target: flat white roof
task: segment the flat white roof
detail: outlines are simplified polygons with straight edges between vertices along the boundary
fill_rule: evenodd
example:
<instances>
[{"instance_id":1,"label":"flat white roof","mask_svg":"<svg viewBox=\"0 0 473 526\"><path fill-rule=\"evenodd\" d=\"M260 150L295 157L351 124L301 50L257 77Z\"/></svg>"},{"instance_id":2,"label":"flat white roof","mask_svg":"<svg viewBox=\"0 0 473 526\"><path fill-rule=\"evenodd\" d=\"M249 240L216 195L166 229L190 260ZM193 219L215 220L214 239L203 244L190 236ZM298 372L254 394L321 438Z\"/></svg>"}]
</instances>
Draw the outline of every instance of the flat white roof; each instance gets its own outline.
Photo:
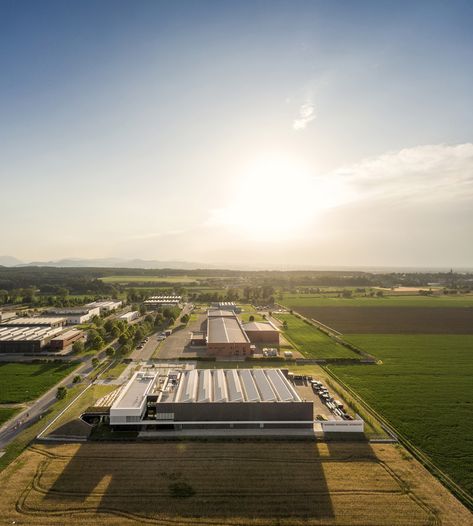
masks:
<instances>
[{"instance_id":1,"label":"flat white roof","mask_svg":"<svg viewBox=\"0 0 473 526\"><path fill-rule=\"evenodd\" d=\"M146 395L151 388L156 378L157 374L155 373L141 372L136 372L123 390L119 397L115 401L112 406L112 409L137 409L142 407Z\"/></svg>"}]
</instances>

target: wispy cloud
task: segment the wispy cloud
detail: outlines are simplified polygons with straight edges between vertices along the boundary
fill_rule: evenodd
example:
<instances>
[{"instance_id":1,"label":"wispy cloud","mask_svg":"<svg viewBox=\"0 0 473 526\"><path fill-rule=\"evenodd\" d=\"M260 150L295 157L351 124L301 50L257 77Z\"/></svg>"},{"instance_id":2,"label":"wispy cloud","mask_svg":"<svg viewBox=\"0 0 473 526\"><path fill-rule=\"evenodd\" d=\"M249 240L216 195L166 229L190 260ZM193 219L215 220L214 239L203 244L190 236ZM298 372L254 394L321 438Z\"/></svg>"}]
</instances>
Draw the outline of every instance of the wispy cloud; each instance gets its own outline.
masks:
<instances>
[{"instance_id":1,"label":"wispy cloud","mask_svg":"<svg viewBox=\"0 0 473 526\"><path fill-rule=\"evenodd\" d=\"M305 129L309 123L316 119L316 111L315 106L312 100L308 99L305 103L301 105L298 112L298 116L294 119L293 124L293 130L299 131Z\"/></svg>"},{"instance_id":2,"label":"wispy cloud","mask_svg":"<svg viewBox=\"0 0 473 526\"><path fill-rule=\"evenodd\" d=\"M361 197L376 198L387 198L393 200L401 200L406 203L411 202L436 202L441 203L462 201L466 199L473 200L473 143L466 143L452 146L443 144L433 145L424 145L384 154L374 158L366 159L357 164L339 169L335 173L351 186L357 190Z\"/></svg>"}]
</instances>

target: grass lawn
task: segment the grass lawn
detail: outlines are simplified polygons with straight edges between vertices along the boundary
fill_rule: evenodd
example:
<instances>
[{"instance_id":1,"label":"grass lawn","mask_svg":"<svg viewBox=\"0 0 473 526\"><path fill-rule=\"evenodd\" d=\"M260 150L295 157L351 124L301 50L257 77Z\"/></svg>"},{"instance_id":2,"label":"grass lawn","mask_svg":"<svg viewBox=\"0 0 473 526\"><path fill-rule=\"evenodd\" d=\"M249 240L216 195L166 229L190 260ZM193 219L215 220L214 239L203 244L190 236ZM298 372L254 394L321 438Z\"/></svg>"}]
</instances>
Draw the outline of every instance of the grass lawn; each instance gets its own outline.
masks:
<instances>
[{"instance_id":1,"label":"grass lawn","mask_svg":"<svg viewBox=\"0 0 473 526\"><path fill-rule=\"evenodd\" d=\"M0 426L5 422L11 418L17 413L20 411L20 408L0 408Z\"/></svg>"},{"instance_id":2,"label":"grass lawn","mask_svg":"<svg viewBox=\"0 0 473 526\"><path fill-rule=\"evenodd\" d=\"M356 307L360 306L367 307L371 306L376 307L405 307L409 306L416 307L473 307L473 294L466 295L444 296L437 296L429 297L418 295L406 296L408 295L386 295L380 298L374 297L370 297L356 296L352 298L341 298L337 296L328 297L315 294L284 294L284 298L277 302L287 307L295 309L299 307L334 307L338 306L349 307Z\"/></svg>"},{"instance_id":3,"label":"grass lawn","mask_svg":"<svg viewBox=\"0 0 473 526\"><path fill-rule=\"evenodd\" d=\"M46 434L50 434L65 424L79 417L88 407L93 406L98 399L118 388L116 385L94 385L88 389L78 399L48 430Z\"/></svg>"},{"instance_id":4,"label":"grass lawn","mask_svg":"<svg viewBox=\"0 0 473 526\"><path fill-rule=\"evenodd\" d=\"M45 392L74 370L79 365L76 363L65 363L44 362L40 363L0 363L0 403L20 403L32 400L36 398Z\"/></svg>"},{"instance_id":5,"label":"grass lawn","mask_svg":"<svg viewBox=\"0 0 473 526\"><path fill-rule=\"evenodd\" d=\"M330 370L365 399L368 403L388 420L415 445L428 455L436 465L442 469L466 490L473 494L473 440L471 433L473 406L473 335L352 335L346 338L383 361L381 366L347 366L329 365Z\"/></svg>"},{"instance_id":6,"label":"grass lawn","mask_svg":"<svg viewBox=\"0 0 473 526\"><path fill-rule=\"evenodd\" d=\"M119 377L121 373L125 370L128 365L128 364L120 360L112 367L105 372L103 378L106 379L115 379Z\"/></svg>"},{"instance_id":7,"label":"grass lawn","mask_svg":"<svg viewBox=\"0 0 473 526\"><path fill-rule=\"evenodd\" d=\"M338 358L346 358L359 359L358 355L341 345L335 342L312 325L305 322L294 315L275 313L274 316L282 322L287 321L288 329L282 329L284 336L307 358L321 359Z\"/></svg>"},{"instance_id":8,"label":"grass lawn","mask_svg":"<svg viewBox=\"0 0 473 526\"><path fill-rule=\"evenodd\" d=\"M243 323L247 323L249 320L250 316L254 316L254 321L265 321L262 316L262 315L258 313L256 309L250 304L242 304L241 307L241 313L237 315Z\"/></svg>"}]
</instances>

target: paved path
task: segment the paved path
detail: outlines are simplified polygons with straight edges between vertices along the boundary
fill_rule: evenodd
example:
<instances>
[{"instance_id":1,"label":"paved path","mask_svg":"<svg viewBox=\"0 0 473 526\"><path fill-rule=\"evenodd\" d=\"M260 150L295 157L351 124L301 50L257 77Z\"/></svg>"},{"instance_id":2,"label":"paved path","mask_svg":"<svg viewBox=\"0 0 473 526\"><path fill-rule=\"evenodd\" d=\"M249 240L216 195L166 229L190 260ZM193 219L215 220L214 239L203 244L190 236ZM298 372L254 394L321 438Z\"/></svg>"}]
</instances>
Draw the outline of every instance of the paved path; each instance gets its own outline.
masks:
<instances>
[{"instance_id":1,"label":"paved path","mask_svg":"<svg viewBox=\"0 0 473 526\"><path fill-rule=\"evenodd\" d=\"M77 375L87 375L94 369L92 365L92 358L97 357L101 363L107 358L105 347L98 355L83 357L81 365L40 397L33 401L28 403L29 405L19 414L5 423L0 429L0 451L4 448L22 432L42 418L43 414L56 402L56 393L58 387L63 386L68 388L73 386L73 378ZM118 340L110 342L109 346L115 346Z\"/></svg>"},{"instance_id":2,"label":"paved path","mask_svg":"<svg viewBox=\"0 0 473 526\"><path fill-rule=\"evenodd\" d=\"M190 333L196 331L202 330L202 325L205 324L206 317L206 313L196 313L197 319L191 322L189 322L187 326L174 332L163 341L159 350L158 358L166 359L182 357L187 357L191 360L200 354L206 354L206 349L199 351L198 348L192 348L189 344Z\"/></svg>"},{"instance_id":3,"label":"paved path","mask_svg":"<svg viewBox=\"0 0 473 526\"><path fill-rule=\"evenodd\" d=\"M160 331L149 336L149 339L142 349L135 349L130 356L131 359L135 361L142 360L146 361L150 359L156 350L160 342L158 339ZM166 345L169 340L174 341L177 335L181 333L187 335L188 331L187 327L177 331L170 336L167 337L166 340L162 341L162 347L166 347ZM189 304L185 304L178 318L175 323L176 326L179 325L181 318L186 314L190 314L193 307ZM161 349L159 355L161 358Z\"/></svg>"}]
</instances>

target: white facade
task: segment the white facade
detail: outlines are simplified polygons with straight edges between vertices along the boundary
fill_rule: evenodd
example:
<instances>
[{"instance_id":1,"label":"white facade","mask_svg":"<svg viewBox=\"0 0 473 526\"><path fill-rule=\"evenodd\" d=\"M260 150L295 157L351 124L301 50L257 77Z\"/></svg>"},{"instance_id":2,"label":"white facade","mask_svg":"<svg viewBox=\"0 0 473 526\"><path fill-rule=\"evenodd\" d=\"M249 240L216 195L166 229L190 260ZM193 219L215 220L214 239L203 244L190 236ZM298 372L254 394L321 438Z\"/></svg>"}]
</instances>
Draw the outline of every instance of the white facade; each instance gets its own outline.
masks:
<instances>
[{"instance_id":1,"label":"white facade","mask_svg":"<svg viewBox=\"0 0 473 526\"><path fill-rule=\"evenodd\" d=\"M99 308L100 312L100 313L109 312L116 309L120 308L122 305L122 301L116 300L108 300L104 301L97 301L87 304L86 307L95 308Z\"/></svg>"},{"instance_id":2,"label":"white facade","mask_svg":"<svg viewBox=\"0 0 473 526\"><path fill-rule=\"evenodd\" d=\"M119 319L129 322L138 318L139 316L139 312L137 311L130 311L132 312L128 312L119 317Z\"/></svg>"},{"instance_id":3,"label":"white facade","mask_svg":"<svg viewBox=\"0 0 473 526\"><path fill-rule=\"evenodd\" d=\"M334 432L338 433L342 432L356 433L360 433L364 432L364 421L359 417L355 420L337 420L321 421L321 426L324 433Z\"/></svg>"},{"instance_id":4,"label":"white facade","mask_svg":"<svg viewBox=\"0 0 473 526\"><path fill-rule=\"evenodd\" d=\"M100 316L100 310L97 306L93 308L85 306L87 307L75 308L62 308L49 311L49 313L59 315L63 317L67 320L67 325L75 325L85 323L91 320L95 315Z\"/></svg>"}]
</instances>

